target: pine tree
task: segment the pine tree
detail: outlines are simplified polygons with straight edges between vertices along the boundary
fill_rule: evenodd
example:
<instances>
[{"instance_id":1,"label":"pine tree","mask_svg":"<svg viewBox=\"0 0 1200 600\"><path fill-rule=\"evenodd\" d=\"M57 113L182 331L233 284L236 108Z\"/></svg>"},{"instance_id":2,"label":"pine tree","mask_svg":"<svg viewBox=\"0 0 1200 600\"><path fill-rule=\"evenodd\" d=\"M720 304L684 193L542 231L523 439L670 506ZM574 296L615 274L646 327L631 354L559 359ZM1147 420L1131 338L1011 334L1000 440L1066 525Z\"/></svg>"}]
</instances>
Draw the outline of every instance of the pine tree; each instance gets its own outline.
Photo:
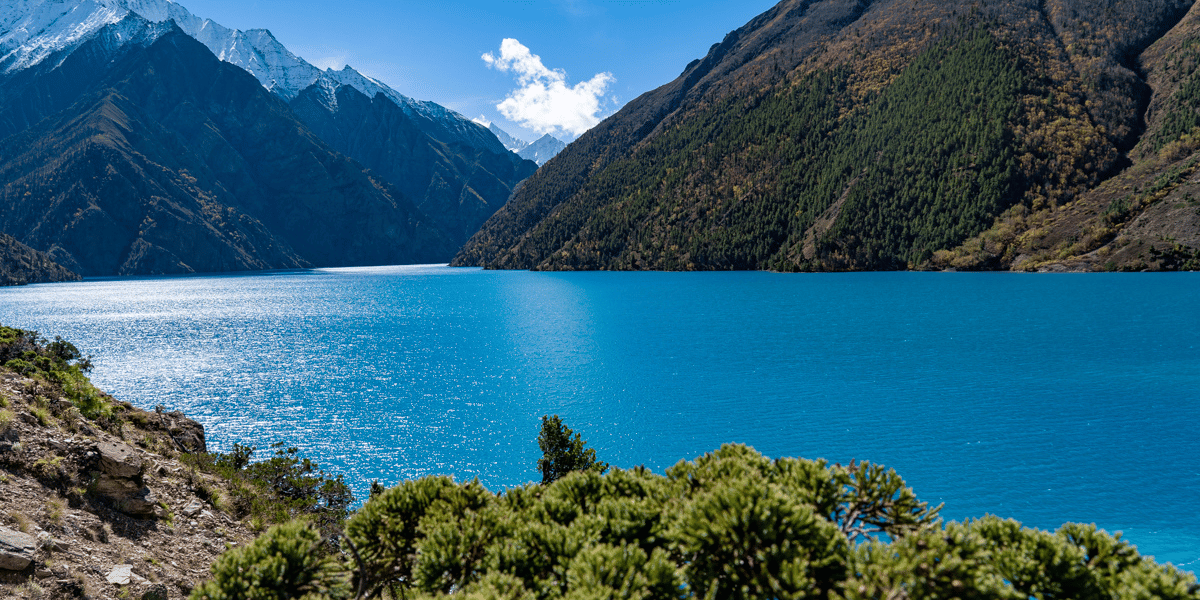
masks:
<instances>
[{"instance_id":1,"label":"pine tree","mask_svg":"<svg viewBox=\"0 0 1200 600\"><path fill-rule=\"evenodd\" d=\"M595 449L584 449L586 441L582 440L580 435L564 425L558 415L543 416L541 432L538 439L539 446L543 453L543 458L538 461L538 468L543 476L543 485L547 485L574 471L604 473L610 467L607 463L596 461Z\"/></svg>"}]
</instances>

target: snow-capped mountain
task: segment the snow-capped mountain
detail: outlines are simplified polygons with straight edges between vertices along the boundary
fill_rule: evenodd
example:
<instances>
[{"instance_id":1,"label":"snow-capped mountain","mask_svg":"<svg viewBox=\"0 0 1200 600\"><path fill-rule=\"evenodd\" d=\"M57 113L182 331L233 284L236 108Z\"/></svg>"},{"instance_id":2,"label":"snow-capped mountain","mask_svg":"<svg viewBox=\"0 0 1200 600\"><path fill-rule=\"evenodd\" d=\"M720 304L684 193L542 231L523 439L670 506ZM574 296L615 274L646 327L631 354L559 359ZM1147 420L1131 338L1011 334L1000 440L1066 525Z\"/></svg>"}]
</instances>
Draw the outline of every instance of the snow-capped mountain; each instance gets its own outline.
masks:
<instances>
[{"instance_id":1,"label":"snow-capped mountain","mask_svg":"<svg viewBox=\"0 0 1200 600\"><path fill-rule=\"evenodd\" d=\"M531 143L514 137L493 123L488 128L507 149L518 154L522 158L536 162L539 166L543 165L560 152L566 147L566 143L548 134Z\"/></svg>"},{"instance_id":2,"label":"snow-capped mountain","mask_svg":"<svg viewBox=\"0 0 1200 600\"><path fill-rule=\"evenodd\" d=\"M504 130L498 127L494 122L487 127L509 151L520 153L519 152L529 146L529 142L516 138Z\"/></svg>"},{"instance_id":3,"label":"snow-capped mountain","mask_svg":"<svg viewBox=\"0 0 1200 600\"><path fill-rule=\"evenodd\" d=\"M565 148L566 144L562 141L548 134L547 134L527 146L516 154L522 158L536 162L539 166L543 165Z\"/></svg>"},{"instance_id":4,"label":"snow-capped mountain","mask_svg":"<svg viewBox=\"0 0 1200 600\"><path fill-rule=\"evenodd\" d=\"M264 87L286 100L292 100L302 91L315 84L329 91L330 99L339 86L348 85L371 97L381 93L406 111L432 120L472 145L494 146L482 127L457 113L432 102L414 100L351 68L321 70L288 50L267 29L235 30L196 16L174 0L5 0L12 5L0 12L0 73L9 74L34 66L54 56L64 57L106 27L128 22L128 34L116 36L122 42L146 44L153 41L130 15L135 14L152 23L174 22L183 31L206 46L220 59L240 67L254 75Z\"/></svg>"}]
</instances>

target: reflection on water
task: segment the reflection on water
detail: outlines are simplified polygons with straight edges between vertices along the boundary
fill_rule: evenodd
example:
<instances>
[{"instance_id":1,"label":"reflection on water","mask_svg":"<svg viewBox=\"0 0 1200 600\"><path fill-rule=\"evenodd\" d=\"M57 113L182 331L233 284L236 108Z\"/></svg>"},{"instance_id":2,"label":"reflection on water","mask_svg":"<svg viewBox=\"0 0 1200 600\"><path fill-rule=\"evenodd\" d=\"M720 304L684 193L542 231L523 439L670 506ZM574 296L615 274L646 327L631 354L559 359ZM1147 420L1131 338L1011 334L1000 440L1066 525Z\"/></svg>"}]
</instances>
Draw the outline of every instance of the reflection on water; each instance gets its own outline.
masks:
<instances>
[{"instance_id":1,"label":"reflection on water","mask_svg":"<svg viewBox=\"0 0 1200 600\"><path fill-rule=\"evenodd\" d=\"M373 478L388 483L437 472L478 479L493 489L536 480L538 418L556 413L581 432L602 459L624 468L643 464L657 471L728 442L748 443L768 455L874 460L895 467L926 501L947 503L943 515L956 520L991 512L1044 528L1075 519L1122 531L1145 552L1181 564L1200 559L1200 527L1189 519L1200 493L1200 461L1192 425L1200 415L1200 277L1190 274L1057 276L891 273L833 275L495 272L439 267L393 267L194 277L102 280L0 289L0 322L69 338L96 357L95 382L116 396L148 408L160 403L204 422L213 448L226 450L237 440L264 448L277 441L300 447L329 470L346 472L361 497Z\"/></svg>"}]
</instances>

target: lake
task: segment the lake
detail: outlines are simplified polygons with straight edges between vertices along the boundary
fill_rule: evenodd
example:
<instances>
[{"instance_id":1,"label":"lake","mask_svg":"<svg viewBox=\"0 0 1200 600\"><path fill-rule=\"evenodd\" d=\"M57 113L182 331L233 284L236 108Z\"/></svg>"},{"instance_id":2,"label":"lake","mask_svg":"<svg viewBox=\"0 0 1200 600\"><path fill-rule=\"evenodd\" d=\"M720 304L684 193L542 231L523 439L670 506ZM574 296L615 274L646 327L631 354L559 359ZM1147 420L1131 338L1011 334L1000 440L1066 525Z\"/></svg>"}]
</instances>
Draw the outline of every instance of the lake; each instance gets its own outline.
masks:
<instances>
[{"instance_id":1,"label":"lake","mask_svg":"<svg viewBox=\"0 0 1200 600\"><path fill-rule=\"evenodd\" d=\"M539 417L557 413L615 467L647 466L656 472L732 441L749 444L768 456L870 460L895 468L925 501L944 504L943 517L957 520L992 513L1046 529L1077 520L1122 532L1145 553L1194 571L1200 560L1200 433L1200 273L1055 275L936 273L785 274L759 273L534 273L419 266L107 280L0 289L0 323L65 337L96 358L93 379L102 389L143 408L180 409L205 425L211 450L228 450L235 441L255 445L262 456L274 441L298 447L329 471L345 473L362 499L374 478L388 484L432 473L475 478L494 490L537 480Z\"/></svg>"}]
</instances>

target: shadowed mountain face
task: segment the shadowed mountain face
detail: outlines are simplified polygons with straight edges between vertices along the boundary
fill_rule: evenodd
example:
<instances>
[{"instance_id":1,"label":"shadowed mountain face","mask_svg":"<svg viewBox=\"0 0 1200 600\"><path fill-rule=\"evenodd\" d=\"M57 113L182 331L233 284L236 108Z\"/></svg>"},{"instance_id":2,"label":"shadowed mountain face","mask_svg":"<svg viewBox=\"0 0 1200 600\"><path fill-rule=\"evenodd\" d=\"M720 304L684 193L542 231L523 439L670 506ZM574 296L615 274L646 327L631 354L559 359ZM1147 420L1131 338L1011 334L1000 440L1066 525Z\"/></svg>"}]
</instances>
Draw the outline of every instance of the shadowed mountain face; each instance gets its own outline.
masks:
<instances>
[{"instance_id":1,"label":"shadowed mountain face","mask_svg":"<svg viewBox=\"0 0 1200 600\"><path fill-rule=\"evenodd\" d=\"M56 263L46 254L32 249L9 236L0 233L0 286L19 285L79 280L80 276Z\"/></svg>"},{"instance_id":2,"label":"shadowed mountain face","mask_svg":"<svg viewBox=\"0 0 1200 600\"><path fill-rule=\"evenodd\" d=\"M379 177L391 182L440 228L456 246L461 246L508 198L517 184L537 171L537 163L524 160L502 148L469 146L437 122L402 108L381 93L371 99L352 87L342 86L333 94L315 85L305 90L290 103L295 113L317 135L335 150L358 161Z\"/></svg>"},{"instance_id":3,"label":"shadowed mountain face","mask_svg":"<svg viewBox=\"0 0 1200 600\"><path fill-rule=\"evenodd\" d=\"M85 275L171 273L439 261L452 254L454 246L398 189L327 146L296 118L286 103L271 94L245 71L216 59L203 45L175 30L145 48L133 47L117 58L63 110L51 112L64 103L54 85L36 81L23 87L34 92L18 95L28 108L0 114L49 114L32 127L0 142L0 228L31 246L47 250L58 262Z\"/></svg>"},{"instance_id":4,"label":"shadowed mountain face","mask_svg":"<svg viewBox=\"0 0 1200 600\"><path fill-rule=\"evenodd\" d=\"M643 95L576 141L521 186L509 202L462 249L452 264L535 269L735 269L836 270L917 268L1048 268L1051 262L1098 252L1158 199L1135 197L1124 202L1097 191L1119 174L1135 176L1122 186L1150 185L1174 169L1158 189L1169 196L1185 180L1193 145L1150 163L1143 143L1158 121L1144 119L1147 105L1169 113L1163 90L1191 72L1156 79L1157 65L1178 65L1188 41L1180 37L1174 50L1153 54L1157 39L1177 39L1193 3L1187 0L1088 2L1072 0L933 1L929 0L785 0L724 39L669 84ZM1138 236L1162 253L1166 230L1149 227ZM1175 118L1174 141L1187 144L1192 121ZM1087 205L1066 231L1059 217ZM1169 268L1184 261L1148 263L1147 268ZM1182 258L1195 249L1183 243Z\"/></svg>"}]
</instances>

